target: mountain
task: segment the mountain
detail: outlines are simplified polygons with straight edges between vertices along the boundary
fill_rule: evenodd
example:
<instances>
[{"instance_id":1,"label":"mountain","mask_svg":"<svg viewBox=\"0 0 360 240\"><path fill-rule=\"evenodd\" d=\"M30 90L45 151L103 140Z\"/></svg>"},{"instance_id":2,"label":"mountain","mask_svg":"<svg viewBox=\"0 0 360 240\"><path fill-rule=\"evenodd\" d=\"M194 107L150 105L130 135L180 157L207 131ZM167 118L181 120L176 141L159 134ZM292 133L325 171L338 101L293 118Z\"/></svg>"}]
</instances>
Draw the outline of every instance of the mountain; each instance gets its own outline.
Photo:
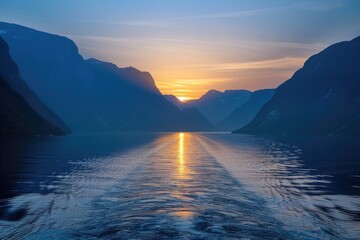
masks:
<instances>
[{"instance_id":1,"label":"mountain","mask_svg":"<svg viewBox=\"0 0 360 240\"><path fill-rule=\"evenodd\" d=\"M232 131L240 128L244 126L254 119L256 115L264 105L265 103L269 101L276 91L273 89L265 89L252 92L248 100L239 107L234 110L228 117L218 123L216 127L218 130L225 131Z\"/></svg>"},{"instance_id":2,"label":"mountain","mask_svg":"<svg viewBox=\"0 0 360 240\"><path fill-rule=\"evenodd\" d=\"M210 90L200 98L195 100L191 100L186 102L181 106L191 108L196 108L209 119L211 123L216 123L221 120L228 116L232 111L247 101L250 96L251 92L247 90L227 90L222 92L215 90Z\"/></svg>"},{"instance_id":3,"label":"mountain","mask_svg":"<svg viewBox=\"0 0 360 240\"><path fill-rule=\"evenodd\" d=\"M57 135L62 134L65 132L48 122L43 118L34 110L31 107L19 93L13 89L9 82L16 84L21 87L22 92L27 93L27 96L32 96L36 99L38 99L21 79L16 65L10 57L7 45L1 37L0 40L0 136L9 135L20 135L24 136L39 135ZM40 101L38 104L42 104Z\"/></svg>"},{"instance_id":4,"label":"mountain","mask_svg":"<svg viewBox=\"0 0 360 240\"><path fill-rule=\"evenodd\" d=\"M178 120L183 123L184 128L188 131L213 131L214 129L213 125L209 123L208 119L201 113L195 108L185 108L181 110L181 115ZM206 123L205 125L203 124Z\"/></svg>"},{"instance_id":5,"label":"mountain","mask_svg":"<svg viewBox=\"0 0 360 240\"><path fill-rule=\"evenodd\" d=\"M168 100L171 103L180 108L182 108L184 105L185 104L176 97L177 96L171 95L163 95L167 101Z\"/></svg>"},{"instance_id":6,"label":"mountain","mask_svg":"<svg viewBox=\"0 0 360 240\"><path fill-rule=\"evenodd\" d=\"M8 45L3 40L6 33L4 30L0 35L1 41L0 71L1 71L3 77L11 87L14 90L20 94L26 101L37 113L55 126L61 129L65 132L69 132L69 129L63 121L51 110L46 106L27 84L21 79L18 67L13 60L14 58L10 56L9 51Z\"/></svg>"},{"instance_id":7,"label":"mountain","mask_svg":"<svg viewBox=\"0 0 360 240\"><path fill-rule=\"evenodd\" d=\"M211 125L206 119L200 124L196 124L200 118L196 110L185 113L165 99L157 88L153 79L149 73L140 71L132 67L120 68L113 64L94 59L84 60L74 42L65 37L42 32L14 24L0 23L0 29L10 48L10 53L17 63L23 78L29 86L42 100L48 106L63 119L66 124L74 131L185 131L189 130L200 131L209 129ZM183 122L186 117L190 122Z\"/></svg>"},{"instance_id":8,"label":"mountain","mask_svg":"<svg viewBox=\"0 0 360 240\"><path fill-rule=\"evenodd\" d=\"M239 130L234 132L239 133L262 134L301 134L324 135L360 135L360 36L350 41L340 42L329 47L308 59L302 68L297 71L290 79L278 87L274 96L264 106L252 122Z\"/></svg>"},{"instance_id":9,"label":"mountain","mask_svg":"<svg viewBox=\"0 0 360 240\"><path fill-rule=\"evenodd\" d=\"M102 75L97 77L104 77L103 75L111 76L109 77L117 80L114 81L121 81L128 84L139 87L141 89L161 96L161 93L157 87L154 80L149 72L143 72L133 67L118 68L115 64L108 62L101 61L94 58L89 58L91 59L85 60L86 65L90 66L92 72L96 71L95 72L101 68ZM97 67L96 69L93 67Z\"/></svg>"},{"instance_id":10,"label":"mountain","mask_svg":"<svg viewBox=\"0 0 360 240\"><path fill-rule=\"evenodd\" d=\"M100 114L104 124L110 129L151 131L171 131L176 130L197 131L201 131L210 129L210 125L206 118L204 117L195 109L188 111L182 111L172 104L168 102L156 87L154 81L149 73L145 73L133 68L119 68L113 64L94 59L85 60L88 69L91 71L93 78L101 80L97 85L97 91L92 92L98 106L105 106L96 110ZM146 84L140 82L139 76L146 77ZM138 76L137 81L133 81L130 77L135 78Z\"/></svg>"}]
</instances>

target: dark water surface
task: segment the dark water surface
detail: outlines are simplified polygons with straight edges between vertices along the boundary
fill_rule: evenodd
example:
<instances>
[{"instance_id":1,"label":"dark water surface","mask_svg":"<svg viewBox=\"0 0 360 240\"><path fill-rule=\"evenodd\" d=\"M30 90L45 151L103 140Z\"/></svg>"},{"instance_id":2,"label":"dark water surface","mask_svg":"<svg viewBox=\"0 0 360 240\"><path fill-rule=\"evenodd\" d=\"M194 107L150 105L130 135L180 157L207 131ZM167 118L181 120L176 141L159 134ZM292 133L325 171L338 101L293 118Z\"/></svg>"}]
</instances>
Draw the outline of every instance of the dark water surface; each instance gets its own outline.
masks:
<instances>
[{"instance_id":1,"label":"dark water surface","mask_svg":"<svg viewBox=\"0 0 360 240\"><path fill-rule=\"evenodd\" d=\"M219 239L360 239L360 140L355 138L321 137L286 138L260 137L241 135L202 133L120 134L82 135L28 139L2 139L0 146L0 239Z\"/></svg>"}]
</instances>

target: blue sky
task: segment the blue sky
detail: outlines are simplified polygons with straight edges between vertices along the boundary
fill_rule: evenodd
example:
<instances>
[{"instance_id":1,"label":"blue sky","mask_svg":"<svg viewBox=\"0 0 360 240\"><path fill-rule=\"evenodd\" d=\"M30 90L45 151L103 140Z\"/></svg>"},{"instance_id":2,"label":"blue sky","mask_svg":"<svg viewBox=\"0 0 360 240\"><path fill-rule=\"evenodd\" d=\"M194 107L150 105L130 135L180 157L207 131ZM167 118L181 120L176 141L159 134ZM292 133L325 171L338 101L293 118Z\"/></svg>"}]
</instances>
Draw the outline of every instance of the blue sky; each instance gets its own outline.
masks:
<instances>
[{"instance_id":1,"label":"blue sky","mask_svg":"<svg viewBox=\"0 0 360 240\"><path fill-rule=\"evenodd\" d=\"M60 1L38 0L27 1L13 0L1 0L0 5L0 21L12 22L48 32L67 36L76 42L82 55L86 58L93 57L113 62L120 66L132 66L151 72L162 92L174 94L179 97L195 98L210 89L238 89L243 88L253 90L274 87L291 77L292 73L301 66L306 59L332 43L352 39L360 34L360 1L325 0L313 1L273 1L189 0L139 0L125 1L103 0L64 0Z\"/></svg>"}]
</instances>

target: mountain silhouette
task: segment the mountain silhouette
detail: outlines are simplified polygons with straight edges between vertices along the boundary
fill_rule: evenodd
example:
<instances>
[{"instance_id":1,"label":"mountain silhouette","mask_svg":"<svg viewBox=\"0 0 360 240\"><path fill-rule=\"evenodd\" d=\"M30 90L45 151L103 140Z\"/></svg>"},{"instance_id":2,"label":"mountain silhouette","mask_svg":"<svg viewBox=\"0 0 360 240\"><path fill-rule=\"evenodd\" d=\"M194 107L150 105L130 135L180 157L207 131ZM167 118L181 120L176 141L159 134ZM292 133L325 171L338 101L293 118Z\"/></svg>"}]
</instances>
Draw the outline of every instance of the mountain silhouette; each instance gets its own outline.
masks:
<instances>
[{"instance_id":1,"label":"mountain silhouette","mask_svg":"<svg viewBox=\"0 0 360 240\"><path fill-rule=\"evenodd\" d=\"M168 102L156 87L153 79L149 73L140 71L134 68L118 68L113 64L94 59L90 59L85 61L91 71L94 79L100 79L96 92L92 93L97 100L96 104L106 107L97 110L106 121L106 125L113 129L127 130L158 131L171 131L175 130L198 131L206 130L210 129L210 125L206 118L201 115L197 110L187 111L182 111L172 104ZM137 78L137 81L132 81L132 78ZM146 78L144 82L138 81ZM114 103L116 103L116 109L114 109Z\"/></svg>"},{"instance_id":2,"label":"mountain silhouette","mask_svg":"<svg viewBox=\"0 0 360 240\"><path fill-rule=\"evenodd\" d=\"M184 103L175 96L173 95L163 95L167 101L168 100L171 103L180 108L182 108L184 105Z\"/></svg>"},{"instance_id":3,"label":"mountain silhouette","mask_svg":"<svg viewBox=\"0 0 360 240\"><path fill-rule=\"evenodd\" d=\"M232 111L230 115L216 125L216 129L220 131L232 131L240 128L244 126L254 119L256 115L264 105L274 95L275 91L274 89L265 89L252 92L248 100L239 107Z\"/></svg>"},{"instance_id":4,"label":"mountain silhouette","mask_svg":"<svg viewBox=\"0 0 360 240\"><path fill-rule=\"evenodd\" d=\"M182 104L182 107L192 108L196 108L209 119L209 121L213 123L217 123L218 121L222 120L226 117L235 109L240 106L247 101L250 96L251 92L247 90L227 90L222 92L215 90L209 90L208 92L198 99L188 101Z\"/></svg>"},{"instance_id":5,"label":"mountain silhouette","mask_svg":"<svg viewBox=\"0 0 360 240\"><path fill-rule=\"evenodd\" d=\"M70 131L66 125L53 111L48 108L48 105L44 104L43 102L36 93L34 93L33 89L29 88L29 84L23 81L23 77L19 72L18 65L14 63L14 59L9 53L8 44L4 40L7 35L4 30L0 36L2 37L1 44L2 49L1 62L0 68L4 79L10 85L12 89L19 93L34 110L40 115L55 126L61 129L66 132ZM28 69L31 71L33 69Z\"/></svg>"},{"instance_id":6,"label":"mountain silhouette","mask_svg":"<svg viewBox=\"0 0 360 240\"><path fill-rule=\"evenodd\" d=\"M2 35L9 45L11 55L18 65L23 78L29 86L40 98L48 106L74 131L201 131L211 129L211 124L196 110L184 112L166 100L157 88L153 79L149 73L140 71L132 67L120 68L113 64L95 59L84 60L74 42L65 37L42 32L14 24L0 23L0 29L6 33Z\"/></svg>"},{"instance_id":7,"label":"mountain silhouette","mask_svg":"<svg viewBox=\"0 0 360 240\"><path fill-rule=\"evenodd\" d=\"M290 79L278 87L275 94L264 106L256 116L253 121L234 133L267 134L300 134L323 135L360 135L360 36L350 41L340 42L329 47L308 59L302 68L297 71Z\"/></svg>"},{"instance_id":8,"label":"mountain silhouette","mask_svg":"<svg viewBox=\"0 0 360 240\"><path fill-rule=\"evenodd\" d=\"M16 65L11 59L8 51L8 47L3 39L0 36L0 136L9 135L20 135L24 136L39 135L57 135L62 134L65 132L47 121L36 112L19 93L12 88L15 84L21 91L21 93L26 93L26 96L31 97L37 101L38 106L43 105L42 104L37 97L27 86L21 79ZM42 106L42 109L48 111L46 107Z\"/></svg>"}]
</instances>

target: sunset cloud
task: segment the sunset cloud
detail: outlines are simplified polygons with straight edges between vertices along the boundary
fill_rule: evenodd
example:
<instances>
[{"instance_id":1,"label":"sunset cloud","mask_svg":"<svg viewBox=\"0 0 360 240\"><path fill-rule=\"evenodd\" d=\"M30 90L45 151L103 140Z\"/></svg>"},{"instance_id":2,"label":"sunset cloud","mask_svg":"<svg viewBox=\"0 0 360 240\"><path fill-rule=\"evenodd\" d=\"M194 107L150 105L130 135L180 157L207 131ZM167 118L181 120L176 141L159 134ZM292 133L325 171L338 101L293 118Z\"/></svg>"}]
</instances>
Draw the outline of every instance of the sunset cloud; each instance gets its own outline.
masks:
<instances>
[{"instance_id":1,"label":"sunset cloud","mask_svg":"<svg viewBox=\"0 0 360 240\"><path fill-rule=\"evenodd\" d=\"M109 1L84 0L75 1L65 0L60 2L50 1L19 1L0 1L0 20L21 24L37 29L66 36L74 40L79 47L80 52L86 59L91 57L115 63L120 67L132 66L144 71L149 71L154 78L158 87L163 93L174 94L179 97L198 98L209 89L248 89L253 90L276 87L291 76L304 62L308 57L322 50L333 43L354 38L360 34L360 29L357 23L360 22L360 1L325 0L309 1L297 0L291 1L281 0L274 2L258 0L250 1L237 1L203 0L187 2L178 0L170 1L157 1L138 0L124 4L120 1L109 0Z\"/></svg>"}]
</instances>

